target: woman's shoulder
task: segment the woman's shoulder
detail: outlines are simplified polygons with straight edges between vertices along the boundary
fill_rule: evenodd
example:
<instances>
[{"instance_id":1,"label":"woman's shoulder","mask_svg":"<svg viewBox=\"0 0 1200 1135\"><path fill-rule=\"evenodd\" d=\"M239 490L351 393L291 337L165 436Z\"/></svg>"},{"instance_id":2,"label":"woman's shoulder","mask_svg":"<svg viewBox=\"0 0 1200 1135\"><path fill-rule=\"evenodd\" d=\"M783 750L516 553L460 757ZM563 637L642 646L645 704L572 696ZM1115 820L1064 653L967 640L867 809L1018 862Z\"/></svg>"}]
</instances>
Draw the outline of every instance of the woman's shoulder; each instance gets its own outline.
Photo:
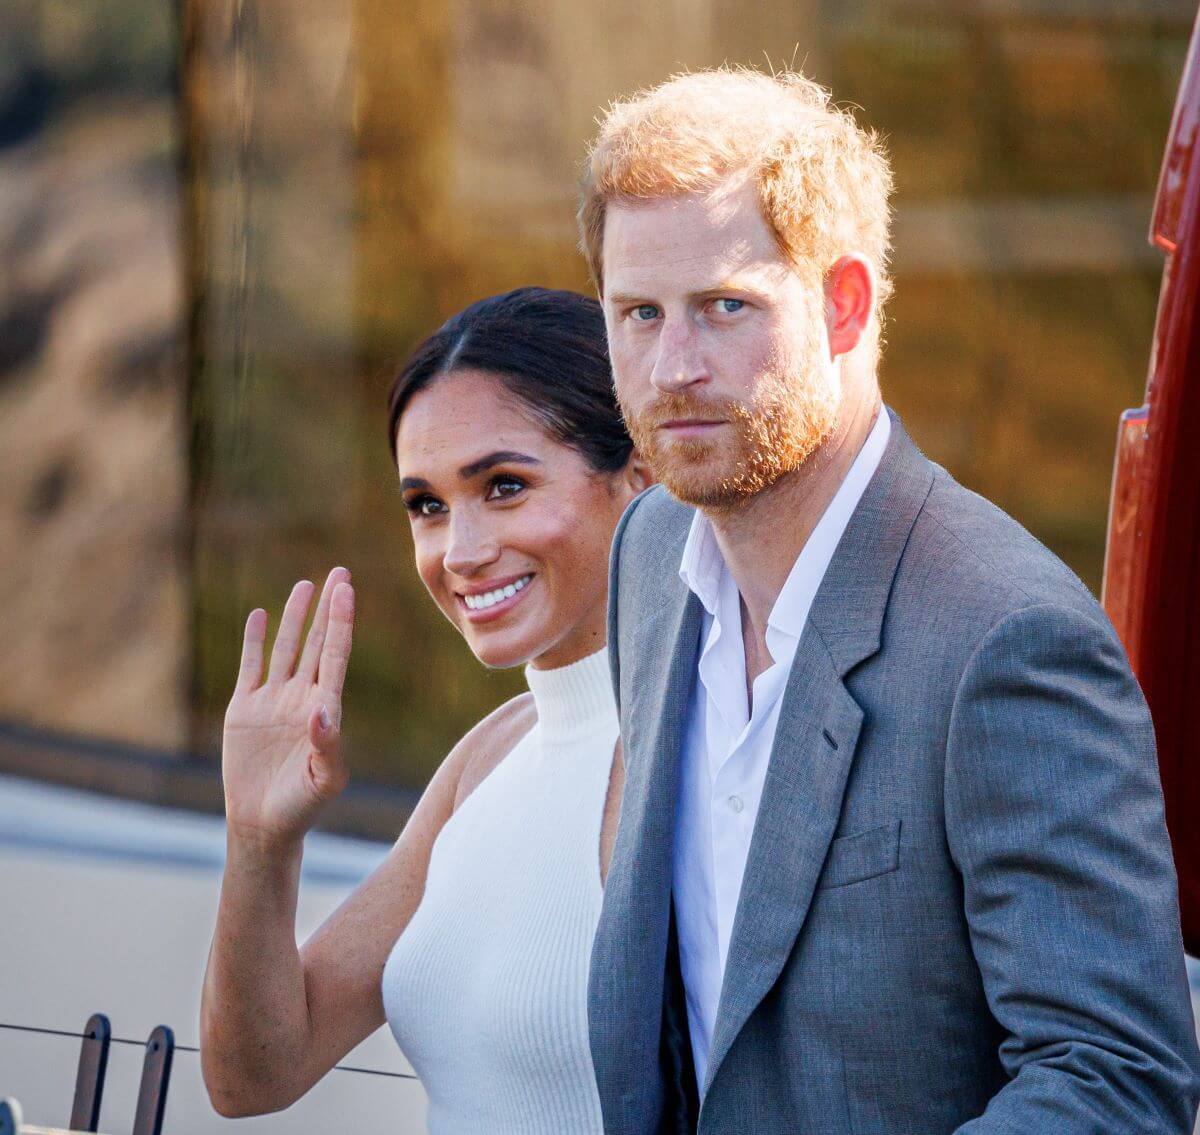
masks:
<instances>
[{"instance_id":1,"label":"woman's shoulder","mask_svg":"<svg viewBox=\"0 0 1200 1135\"><path fill-rule=\"evenodd\" d=\"M457 767L457 782L455 791L454 808L458 808L466 798L498 765L532 729L537 721L537 713L532 694L525 692L502 704L478 722L458 743L447 758L448 763L453 761Z\"/></svg>"},{"instance_id":2,"label":"woman's shoulder","mask_svg":"<svg viewBox=\"0 0 1200 1135\"><path fill-rule=\"evenodd\" d=\"M535 724L537 717L531 693L524 693L502 704L477 723L449 752L438 767L396 842L396 849L421 848L426 863L431 848L442 828L464 799Z\"/></svg>"}]
</instances>

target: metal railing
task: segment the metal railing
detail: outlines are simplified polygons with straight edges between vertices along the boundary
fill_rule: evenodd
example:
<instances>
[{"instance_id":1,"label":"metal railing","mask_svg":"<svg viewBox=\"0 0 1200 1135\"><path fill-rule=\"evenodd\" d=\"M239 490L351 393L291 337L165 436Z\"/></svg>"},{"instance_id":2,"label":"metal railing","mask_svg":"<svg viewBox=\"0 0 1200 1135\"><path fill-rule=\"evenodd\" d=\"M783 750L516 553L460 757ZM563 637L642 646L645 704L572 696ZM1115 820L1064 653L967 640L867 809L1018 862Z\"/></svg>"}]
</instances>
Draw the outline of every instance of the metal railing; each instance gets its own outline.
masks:
<instances>
[{"instance_id":1,"label":"metal railing","mask_svg":"<svg viewBox=\"0 0 1200 1135\"><path fill-rule=\"evenodd\" d=\"M162 1135L168 1090L175 1051L199 1054L198 1047L175 1043L173 1030L164 1024L156 1026L145 1041L113 1036L109 1018L100 1012L92 1015L81 1033L32 1025L0 1022L0 1030L80 1039L81 1043L68 1129L26 1125L19 1099L14 1097L0 1098L0 1135L76 1135L99 1132L100 1113L111 1045L118 1044L144 1048L144 1055L133 1126L130 1135ZM420 1079L413 1074L339 1064L331 1070L413 1081ZM0 1092L17 1086L0 1083Z\"/></svg>"}]
</instances>

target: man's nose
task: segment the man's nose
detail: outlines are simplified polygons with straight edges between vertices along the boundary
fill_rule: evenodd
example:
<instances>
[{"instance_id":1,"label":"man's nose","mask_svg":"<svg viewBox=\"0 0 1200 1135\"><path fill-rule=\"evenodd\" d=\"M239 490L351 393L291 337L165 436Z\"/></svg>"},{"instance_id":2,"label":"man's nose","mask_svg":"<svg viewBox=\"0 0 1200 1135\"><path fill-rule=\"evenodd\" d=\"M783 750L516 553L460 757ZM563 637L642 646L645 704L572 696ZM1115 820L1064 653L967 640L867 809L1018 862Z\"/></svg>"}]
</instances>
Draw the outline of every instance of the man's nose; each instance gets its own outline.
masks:
<instances>
[{"instance_id":1,"label":"man's nose","mask_svg":"<svg viewBox=\"0 0 1200 1135\"><path fill-rule=\"evenodd\" d=\"M664 319L657 341L657 353L651 375L651 383L663 393L677 393L705 378L706 373L700 359L696 331L687 315L676 316L668 315Z\"/></svg>"},{"instance_id":2,"label":"man's nose","mask_svg":"<svg viewBox=\"0 0 1200 1135\"><path fill-rule=\"evenodd\" d=\"M499 559L499 544L485 524L478 519L464 516L460 513L451 516L449 528L449 540L443 560L445 570L467 578Z\"/></svg>"}]
</instances>

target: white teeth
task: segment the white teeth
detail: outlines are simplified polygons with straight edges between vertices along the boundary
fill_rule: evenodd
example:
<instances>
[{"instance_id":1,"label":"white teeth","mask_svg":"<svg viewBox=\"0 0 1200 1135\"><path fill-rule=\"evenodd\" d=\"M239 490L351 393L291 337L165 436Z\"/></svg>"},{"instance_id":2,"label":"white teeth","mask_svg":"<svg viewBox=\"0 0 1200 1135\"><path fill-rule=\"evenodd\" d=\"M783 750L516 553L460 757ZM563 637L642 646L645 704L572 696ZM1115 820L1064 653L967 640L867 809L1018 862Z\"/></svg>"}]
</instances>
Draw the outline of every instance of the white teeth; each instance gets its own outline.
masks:
<instances>
[{"instance_id":1,"label":"white teeth","mask_svg":"<svg viewBox=\"0 0 1200 1135\"><path fill-rule=\"evenodd\" d=\"M524 588L533 577L529 574L516 581L516 582L483 594L464 596L464 601L467 607L472 610L479 610L486 609L517 593Z\"/></svg>"}]
</instances>

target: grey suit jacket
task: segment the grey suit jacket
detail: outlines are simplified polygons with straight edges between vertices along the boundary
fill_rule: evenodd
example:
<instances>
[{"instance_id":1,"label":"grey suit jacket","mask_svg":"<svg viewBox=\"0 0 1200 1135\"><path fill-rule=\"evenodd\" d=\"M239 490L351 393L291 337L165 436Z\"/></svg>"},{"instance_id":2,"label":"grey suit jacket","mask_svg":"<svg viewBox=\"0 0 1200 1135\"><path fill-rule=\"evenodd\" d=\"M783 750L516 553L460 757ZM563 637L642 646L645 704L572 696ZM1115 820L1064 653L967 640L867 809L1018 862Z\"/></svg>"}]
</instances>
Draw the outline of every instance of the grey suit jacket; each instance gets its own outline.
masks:
<instances>
[{"instance_id":1,"label":"grey suit jacket","mask_svg":"<svg viewBox=\"0 0 1200 1135\"><path fill-rule=\"evenodd\" d=\"M944 1132L1041 1135L1190 1132L1200 1096L1200 1066L1183 957L1174 875L1148 710L1111 625L1080 581L1016 523L921 455L893 415L892 439L820 586L789 677L734 924L699 1120L699 1132L935 1135ZM618 527L612 552L609 641L627 763L624 802L592 959L589 993L591 1045L607 1133L653 1133L665 1119L659 1057L678 757L696 660L702 608L676 575L692 513L658 487L636 499Z\"/></svg>"}]
</instances>

